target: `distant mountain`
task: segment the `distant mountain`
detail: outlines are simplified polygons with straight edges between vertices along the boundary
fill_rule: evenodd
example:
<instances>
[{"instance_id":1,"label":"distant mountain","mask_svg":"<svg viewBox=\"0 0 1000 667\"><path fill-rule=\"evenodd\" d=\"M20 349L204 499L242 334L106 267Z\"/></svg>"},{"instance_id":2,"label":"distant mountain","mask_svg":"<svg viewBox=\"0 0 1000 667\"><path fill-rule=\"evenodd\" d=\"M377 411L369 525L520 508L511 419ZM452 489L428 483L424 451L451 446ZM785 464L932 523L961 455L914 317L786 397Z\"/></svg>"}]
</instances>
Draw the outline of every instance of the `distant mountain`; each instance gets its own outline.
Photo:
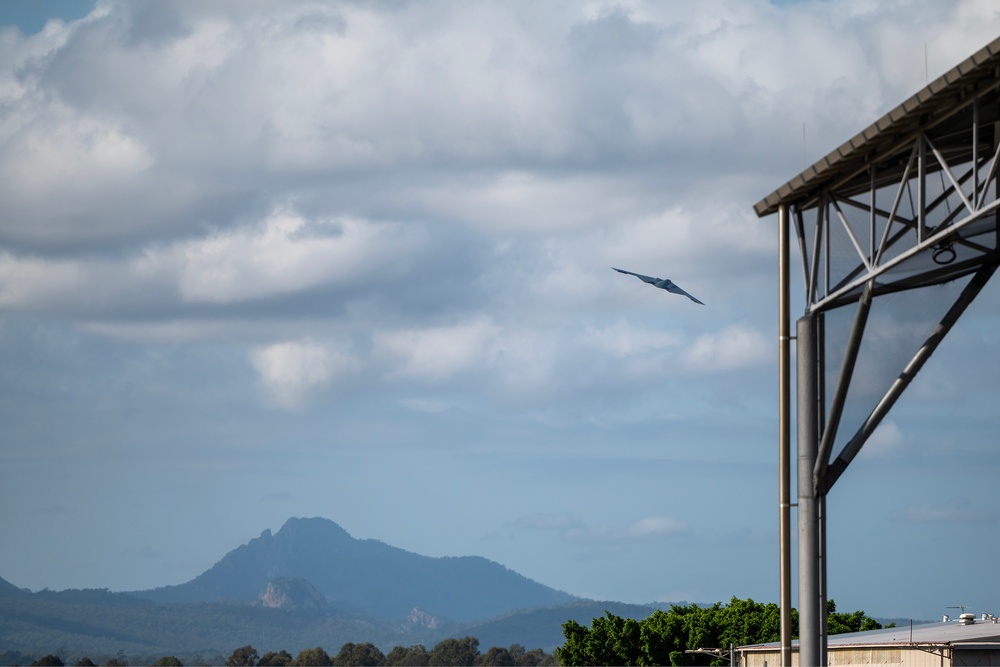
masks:
<instances>
[{"instance_id":1,"label":"distant mountain","mask_svg":"<svg viewBox=\"0 0 1000 667\"><path fill-rule=\"evenodd\" d=\"M275 581L302 580L315 589L330 607L346 612L358 612L382 619L406 619L416 607L436 617L468 622L487 619L525 608L559 605L576 600L574 596L542 585L490 560L474 556L433 558L412 553L375 540L357 540L335 522L321 518L291 518L272 536L270 529L227 554L211 568L187 583L134 593L134 595L162 603L222 602L255 603Z\"/></svg>"},{"instance_id":2,"label":"distant mountain","mask_svg":"<svg viewBox=\"0 0 1000 667\"><path fill-rule=\"evenodd\" d=\"M608 609L614 614L645 617L653 608L585 601L533 581L482 557L428 558L373 540L357 540L331 520L291 519L274 535L269 530L225 555L218 563L188 583L135 593L119 593L98 589L30 592L0 578L0 658L22 664L62 646L74 662L85 655L100 661L126 653L133 664L152 664L159 656L174 654L193 664L217 664L237 646L251 644L260 651L299 650L320 645L333 652L346 642L372 642L387 652L394 646L433 645L449 637L479 636L481 648L516 644L549 650L561 643L561 624L571 618L585 624Z\"/></svg>"},{"instance_id":3,"label":"distant mountain","mask_svg":"<svg viewBox=\"0 0 1000 667\"><path fill-rule=\"evenodd\" d=\"M30 591L21 589L2 578L0 578L0 597L10 597L21 596L30 594Z\"/></svg>"},{"instance_id":4,"label":"distant mountain","mask_svg":"<svg viewBox=\"0 0 1000 667\"><path fill-rule=\"evenodd\" d=\"M251 644L260 652L286 650L295 655L302 649L319 645L334 653L346 642L362 643L369 641L388 650L395 645L434 644L440 636L449 636L456 631L455 625L445 626L433 632L425 628L403 629L399 623L375 622L363 617L327 611L303 611L242 604L206 603L160 604L126 594L101 591L77 590L54 593L46 591L10 597L0 597L0 664L28 664L20 657L4 663L3 650L11 650L33 656L31 660L56 650L68 665L86 655L99 664L123 651L129 657L128 664L151 665L162 655L177 655L186 664L220 665L236 647Z\"/></svg>"}]
</instances>

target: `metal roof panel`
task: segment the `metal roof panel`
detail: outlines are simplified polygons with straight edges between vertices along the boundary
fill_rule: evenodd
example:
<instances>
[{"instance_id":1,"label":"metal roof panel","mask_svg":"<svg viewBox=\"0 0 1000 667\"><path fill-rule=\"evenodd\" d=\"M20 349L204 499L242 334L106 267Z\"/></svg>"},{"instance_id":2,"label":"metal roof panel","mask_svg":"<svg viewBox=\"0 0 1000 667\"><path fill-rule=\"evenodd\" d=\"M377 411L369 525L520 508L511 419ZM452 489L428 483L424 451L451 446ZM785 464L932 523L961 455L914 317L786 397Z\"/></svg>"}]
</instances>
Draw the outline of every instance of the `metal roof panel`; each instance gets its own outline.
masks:
<instances>
[{"instance_id":1,"label":"metal roof panel","mask_svg":"<svg viewBox=\"0 0 1000 667\"><path fill-rule=\"evenodd\" d=\"M861 647L920 645L967 645L1000 642L1000 623L990 619L968 624L964 624L954 620L936 623L924 623L862 632L831 635L826 639L829 648L856 646ZM779 641L742 648L741 649L773 650L779 648ZM794 640L792 645L797 645L798 641Z\"/></svg>"},{"instance_id":2,"label":"metal roof panel","mask_svg":"<svg viewBox=\"0 0 1000 667\"><path fill-rule=\"evenodd\" d=\"M761 217L774 213L781 204L808 199L847 173L861 169L869 158L874 146L884 139L894 141L896 137L883 137L890 132L916 131L925 119L955 104L955 95L966 86L974 86L986 80L1000 80L1000 36L889 111L850 140L838 147L754 205L755 212Z\"/></svg>"}]
</instances>

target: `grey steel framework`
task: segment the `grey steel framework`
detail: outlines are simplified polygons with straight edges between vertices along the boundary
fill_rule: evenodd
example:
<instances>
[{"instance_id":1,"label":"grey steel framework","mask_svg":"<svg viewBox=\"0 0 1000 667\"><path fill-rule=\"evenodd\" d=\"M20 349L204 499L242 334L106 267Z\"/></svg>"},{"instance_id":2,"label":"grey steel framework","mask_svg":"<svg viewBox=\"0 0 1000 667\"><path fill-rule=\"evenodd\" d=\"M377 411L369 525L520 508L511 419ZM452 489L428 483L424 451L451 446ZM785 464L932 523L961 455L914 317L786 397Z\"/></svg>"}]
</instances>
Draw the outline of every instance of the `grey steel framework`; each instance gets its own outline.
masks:
<instances>
[{"instance_id":1,"label":"grey steel framework","mask_svg":"<svg viewBox=\"0 0 1000 667\"><path fill-rule=\"evenodd\" d=\"M781 664L791 665L790 564L790 426L788 280L789 237L798 238L806 307L797 325L797 504L800 626L799 665L826 664L825 516L827 494L952 326L989 280L1000 263L997 182L1000 172L1000 37L926 87L755 205L759 218L777 213L781 231L779 240L779 516L782 626ZM873 300L890 293L923 288L963 278L966 286L860 425L840 423ZM825 313L844 307L856 309L842 360L824 359ZM826 369L835 362L840 366L831 397L824 396ZM840 451L833 455L838 432L842 430Z\"/></svg>"}]
</instances>

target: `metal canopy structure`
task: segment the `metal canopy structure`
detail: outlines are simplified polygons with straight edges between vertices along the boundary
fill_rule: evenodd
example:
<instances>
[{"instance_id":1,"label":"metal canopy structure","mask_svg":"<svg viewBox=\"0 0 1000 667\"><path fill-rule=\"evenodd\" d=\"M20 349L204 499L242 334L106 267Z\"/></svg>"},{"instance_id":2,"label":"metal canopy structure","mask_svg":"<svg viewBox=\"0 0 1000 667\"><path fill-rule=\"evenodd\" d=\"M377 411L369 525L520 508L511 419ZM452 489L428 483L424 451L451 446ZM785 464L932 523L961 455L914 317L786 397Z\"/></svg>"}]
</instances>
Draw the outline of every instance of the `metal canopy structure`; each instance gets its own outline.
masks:
<instances>
[{"instance_id":1,"label":"metal canopy structure","mask_svg":"<svg viewBox=\"0 0 1000 667\"><path fill-rule=\"evenodd\" d=\"M999 37L754 205L758 217L779 214L779 524L781 560L782 664L791 666L790 564L791 560L790 421L789 240L793 233L799 242L806 309L796 328L797 371L796 376L799 608L799 665L826 664L826 496L919 370L1000 264L997 182L1000 172L1000 41ZM947 284L962 285L961 292L942 304L943 314L858 424L850 424L842 418L873 303L883 296ZM827 316L853 308L853 318L838 359L826 358Z\"/></svg>"}]
</instances>

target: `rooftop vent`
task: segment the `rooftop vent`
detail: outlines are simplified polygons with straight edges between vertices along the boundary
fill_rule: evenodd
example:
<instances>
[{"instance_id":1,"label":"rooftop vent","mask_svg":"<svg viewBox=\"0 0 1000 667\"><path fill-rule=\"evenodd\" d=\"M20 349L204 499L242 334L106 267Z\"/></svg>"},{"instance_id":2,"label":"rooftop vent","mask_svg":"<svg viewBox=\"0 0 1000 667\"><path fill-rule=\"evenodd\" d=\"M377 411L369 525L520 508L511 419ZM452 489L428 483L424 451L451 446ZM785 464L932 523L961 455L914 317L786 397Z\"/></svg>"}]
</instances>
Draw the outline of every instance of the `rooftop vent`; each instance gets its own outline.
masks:
<instances>
[{"instance_id":1,"label":"rooftop vent","mask_svg":"<svg viewBox=\"0 0 1000 667\"><path fill-rule=\"evenodd\" d=\"M959 624L964 625L968 625L975 624L975 614L969 613L962 613L959 617Z\"/></svg>"}]
</instances>

